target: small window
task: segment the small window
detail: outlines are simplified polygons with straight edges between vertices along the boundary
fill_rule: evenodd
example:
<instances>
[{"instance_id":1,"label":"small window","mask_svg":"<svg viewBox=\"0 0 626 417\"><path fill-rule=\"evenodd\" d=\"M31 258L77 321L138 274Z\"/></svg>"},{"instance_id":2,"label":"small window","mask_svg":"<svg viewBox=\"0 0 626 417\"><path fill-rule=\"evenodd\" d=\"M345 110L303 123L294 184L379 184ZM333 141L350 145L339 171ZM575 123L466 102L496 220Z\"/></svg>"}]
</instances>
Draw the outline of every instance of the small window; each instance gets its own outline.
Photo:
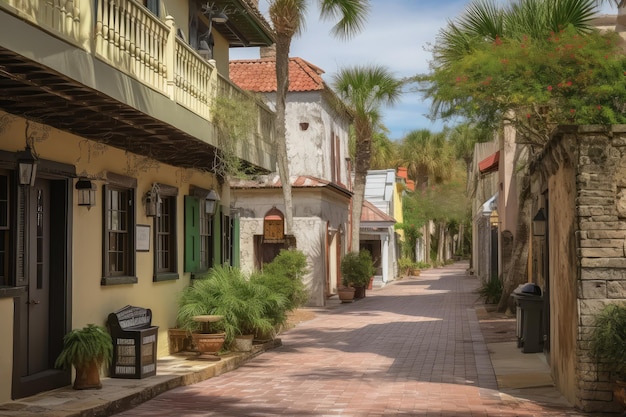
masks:
<instances>
[{"instance_id":1,"label":"small window","mask_svg":"<svg viewBox=\"0 0 626 417\"><path fill-rule=\"evenodd\" d=\"M208 211L206 199L189 195L185 197L185 271L194 273L201 272L205 272L213 266L214 247L213 238L213 222L214 216Z\"/></svg>"},{"instance_id":2,"label":"small window","mask_svg":"<svg viewBox=\"0 0 626 417\"><path fill-rule=\"evenodd\" d=\"M130 178L109 174L107 184L103 187L104 199L103 262L103 272L102 285L125 284L138 282L135 269L135 196L136 180Z\"/></svg>"},{"instance_id":3,"label":"small window","mask_svg":"<svg viewBox=\"0 0 626 417\"><path fill-rule=\"evenodd\" d=\"M177 201L177 188L160 184L158 185L159 194L159 216L155 217L155 240L154 281L161 281L178 279L177 264L177 215L176 211Z\"/></svg>"}]
</instances>

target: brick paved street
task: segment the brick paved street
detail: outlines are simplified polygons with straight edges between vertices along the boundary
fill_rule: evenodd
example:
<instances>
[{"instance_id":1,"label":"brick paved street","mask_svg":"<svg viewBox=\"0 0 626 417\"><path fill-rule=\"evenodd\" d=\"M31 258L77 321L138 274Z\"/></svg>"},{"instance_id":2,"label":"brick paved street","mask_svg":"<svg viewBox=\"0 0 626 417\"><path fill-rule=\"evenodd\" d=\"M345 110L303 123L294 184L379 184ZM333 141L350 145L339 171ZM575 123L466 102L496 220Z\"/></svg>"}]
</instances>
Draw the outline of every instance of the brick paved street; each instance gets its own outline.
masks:
<instances>
[{"instance_id":1,"label":"brick paved street","mask_svg":"<svg viewBox=\"0 0 626 417\"><path fill-rule=\"evenodd\" d=\"M132 417L153 416L197 417L202 416L491 416L583 416L570 408L552 408L535 402L499 392L493 368L475 312L477 278L464 275L467 263L460 263L444 268L426 271L418 278L401 280L380 289L369 291L366 298L351 304L343 304L331 309L320 310L314 318L281 335L283 347L266 352L237 369L194 385L174 389L119 415Z\"/></svg>"}]
</instances>

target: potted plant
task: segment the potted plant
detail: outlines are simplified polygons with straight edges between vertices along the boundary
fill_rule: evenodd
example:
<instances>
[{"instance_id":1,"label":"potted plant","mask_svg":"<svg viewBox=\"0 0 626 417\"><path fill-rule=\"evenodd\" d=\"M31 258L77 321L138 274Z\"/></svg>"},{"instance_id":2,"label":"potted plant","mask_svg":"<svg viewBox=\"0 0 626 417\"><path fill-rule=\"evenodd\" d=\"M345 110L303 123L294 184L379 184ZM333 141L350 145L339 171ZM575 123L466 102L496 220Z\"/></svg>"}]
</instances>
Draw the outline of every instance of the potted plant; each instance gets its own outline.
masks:
<instances>
[{"instance_id":1,"label":"potted plant","mask_svg":"<svg viewBox=\"0 0 626 417\"><path fill-rule=\"evenodd\" d=\"M105 327L92 324L89 324L81 329L75 329L66 334L63 340L63 348L56 360L55 364L56 368L71 369L72 365L76 370L76 375L73 388L77 390L92 389L98 389L102 388L100 380L100 370L103 365L108 366L111 362L113 351L113 345L111 337Z\"/></svg>"},{"instance_id":2,"label":"potted plant","mask_svg":"<svg viewBox=\"0 0 626 417\"><path fill-rule=\"evenodd\" d=\"M619 402L622 407L626 409L626 305L622 304L608 304L596 317L594 323L595 326L591 334L590 343L591 353L598 363L600 365L611 371L614 382L614 398Z\"/></svg>"},{"instance_id":3,"label":"potted plant","mask_svg":"<svg viewBox=\"0 0 626 417\"><path fill-rule=\"evenodd\" d=\"M251 280L242 273L240 269L226 266L217 266L209 271L206 275L195 280L192 285L184 290L179 300L177 319L181 327L190 331L194 334L203 333L224 333L225 347L231 347L236 336L254 334L258 332L270 332L275 327L271 315L272 309L283 306L286 302L285 297L277 293L266 286ZM222 320L211 323L211 330L203 330L196 317L208 315L213 316L222 316Z\"/></svg>"},{"instance_id":4,"label":"potted plant","mask_svg":"<svg viewBox=\"0 0 626 417\"><path fill-rule=\"evenodd\" d=\"M349 287L362 291L364 296L365 288L369 282L375 271L371 255L368 250L361 250L359 253L351 252L346 254L342 259L341 263L342 283L344 288ZM355 298L359 298L359 296L355 294Z\"/></svg>"}]
</instances>

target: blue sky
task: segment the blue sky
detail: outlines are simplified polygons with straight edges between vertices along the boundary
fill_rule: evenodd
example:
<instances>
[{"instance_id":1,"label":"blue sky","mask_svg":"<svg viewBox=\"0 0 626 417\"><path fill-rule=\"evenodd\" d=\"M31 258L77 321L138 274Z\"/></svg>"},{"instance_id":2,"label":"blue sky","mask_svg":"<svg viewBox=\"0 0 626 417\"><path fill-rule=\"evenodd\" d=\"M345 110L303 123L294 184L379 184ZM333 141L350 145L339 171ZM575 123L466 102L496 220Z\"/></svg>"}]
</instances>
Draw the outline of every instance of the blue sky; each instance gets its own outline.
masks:
<instances>
[{"instance_id":1,"label":"blue sky","mask_svg":"<svg viewBox=\"0 0 626 417\"><path fill-rule=\"evenodd\" d=\"M290 56L302 58L325 70L324 78L327 83L332 84L332 77L340 68L373 64L386 66L399 78L411 76L428 71L428 66L431 56L427 49L429 44L433 43L439 30L446 25L447 21L461 15L470 0L371 0L371 9L365 30L348 41L339 40L329 35L333 22L320 21L316 0L309 0L309 7L305 31L292 41ZM401 101L393 107L382 109L383 123L390 131L389 138L396 140L402 139L407 133L417 129L428 129L439 132L443 126L441 121L432 122L427 117L430 105L416 92L407 92L401 97ZM260 57L258 48L235 48L230 51L232 59L252 59ZM259 0L259 10L267 17L268 0ZM615 7L606 5L601 10L606 13L615 13Z\"/></svg>"}]
</instances>

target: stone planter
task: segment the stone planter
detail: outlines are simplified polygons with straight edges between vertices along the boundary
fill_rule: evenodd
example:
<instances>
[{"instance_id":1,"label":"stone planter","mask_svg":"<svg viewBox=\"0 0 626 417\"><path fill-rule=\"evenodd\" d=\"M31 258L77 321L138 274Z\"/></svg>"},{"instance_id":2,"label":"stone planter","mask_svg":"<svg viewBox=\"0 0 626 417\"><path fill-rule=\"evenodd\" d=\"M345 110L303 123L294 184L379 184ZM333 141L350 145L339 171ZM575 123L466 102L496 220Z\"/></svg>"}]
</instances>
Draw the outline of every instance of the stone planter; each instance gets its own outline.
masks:
<instances>
[{"instance_id":1,"label":"stone planter","mask_svg":"<svg viewBox=\"0 0 626 417\"><path fill-rule=\"evenodd\" d=\"M234 342L233 349L240 352L248 352L252 350L253 344L254 335L250 334L251 335L239 335L234 338Z\"/></svg>"},{"instance_id":2,"label":"stone planter","mask_svg":"<svg viewBox=\"0 0 626 417\"><path fill-rule=\"evenodd\" d=\"M349 303L354 301L355 295L355 288L351 287L343 287L345 288L340 288L336 291L338 292L338 296L342 303Z\"/></svg>"}]
</instances>

